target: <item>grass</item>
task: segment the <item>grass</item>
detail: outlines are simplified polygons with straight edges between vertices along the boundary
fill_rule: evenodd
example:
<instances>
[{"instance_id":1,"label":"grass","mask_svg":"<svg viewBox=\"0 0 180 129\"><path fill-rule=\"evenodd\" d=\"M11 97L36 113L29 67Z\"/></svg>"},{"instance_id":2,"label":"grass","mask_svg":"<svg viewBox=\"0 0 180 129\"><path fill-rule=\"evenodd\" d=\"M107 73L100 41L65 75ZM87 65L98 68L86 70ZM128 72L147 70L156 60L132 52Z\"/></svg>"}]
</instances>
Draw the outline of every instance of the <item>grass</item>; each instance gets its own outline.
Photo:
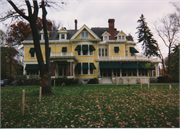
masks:
<instances>
[{"instance_id":1,"label":"grass","mask_svg":"<svg viewBox=\"0 0 180 129\"><path fill-rule=\"evenodd\" d=\"M74 127L179 127L179 89L178 85L172 85L172 100L173 101L169 102L169 88L168 84L166 85L150 85L150 95L148 95L148 90L147 85L143 85L143 89L141 90L139 85L131 85L131 89L130 87L124 85L118 86L110 85L112 86L104 85L88 85L84 86L64 87L52 87L53 95L43 95L41 103L38 102L39 98L39 87L11 87L1 88L1 127L21 127L26 128L30 127L34 128L49 127L55 128ZM25 115L21 117L21 104L22 90L25 90Z\"/></svg>"}]
</instances>

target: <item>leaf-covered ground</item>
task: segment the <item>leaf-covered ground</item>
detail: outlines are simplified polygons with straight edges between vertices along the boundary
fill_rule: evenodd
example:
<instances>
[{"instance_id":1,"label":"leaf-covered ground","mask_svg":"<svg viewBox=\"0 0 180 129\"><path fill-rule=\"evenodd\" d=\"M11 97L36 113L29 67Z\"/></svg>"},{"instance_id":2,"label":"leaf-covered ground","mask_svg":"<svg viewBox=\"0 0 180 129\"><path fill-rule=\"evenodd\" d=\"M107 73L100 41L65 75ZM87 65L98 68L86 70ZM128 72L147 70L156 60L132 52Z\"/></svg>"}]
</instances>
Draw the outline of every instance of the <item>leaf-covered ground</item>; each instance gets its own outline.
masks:
<instances>
[{"instance_id":1,"label":"leaf-covered ground","mask_svg":"<svg viewBox=\"0 0 180 129\"><path fill-rule=\"evenodd\" d=\"M75 127L142 127L179 127L179 85L172 85L172 98L170 103L169 100L169 88L168 84L166 85L150 85L150 96L148 93L147 85L143 85L143 89L141 90L139 85L134 85L130 88L122 85L116 86L89 85L85 86L65 87L52 87L53 95L43 95L41 103L38 102L39 98L39 87L11 87L1 88L1 127L21 127L26 128L31 127L35 128L48 127L56 128ZM21 117L21 112L22 90L25 90L25 115Z\"/></svg>"}]
</instances>

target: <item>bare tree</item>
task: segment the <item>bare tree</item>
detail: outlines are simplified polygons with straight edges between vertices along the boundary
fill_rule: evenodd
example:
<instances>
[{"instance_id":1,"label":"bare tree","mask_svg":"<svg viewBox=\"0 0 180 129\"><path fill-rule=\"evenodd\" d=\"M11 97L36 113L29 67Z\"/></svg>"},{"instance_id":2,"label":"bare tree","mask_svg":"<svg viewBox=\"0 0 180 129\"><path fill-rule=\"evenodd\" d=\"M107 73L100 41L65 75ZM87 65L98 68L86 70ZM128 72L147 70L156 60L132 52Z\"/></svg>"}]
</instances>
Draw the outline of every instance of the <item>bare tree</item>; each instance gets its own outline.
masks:
<instances>
[{"instance_id":1,"label":"bare tree","mask_svg":"<svg viewBox=\"0 0 180 129\"><path fill-rule=\"evenodd\" d=\"M164 43L167 48L168 46L168 63L170 62L170 58L171 50L174 45L178 43L178 39L180 36L179 29L178 25L179 27L179 22L177 13L171 13L173 14L169 14L163 17L160 21L161 24L159 25L157 21L155 24L155 29L158 34L158 35L162 40ZM170 71L170 70L168 66L168 75ZM160 49L159 50L160 52ZM163 59L163 56L162 57Z\"/></svg>"}]
</instances>

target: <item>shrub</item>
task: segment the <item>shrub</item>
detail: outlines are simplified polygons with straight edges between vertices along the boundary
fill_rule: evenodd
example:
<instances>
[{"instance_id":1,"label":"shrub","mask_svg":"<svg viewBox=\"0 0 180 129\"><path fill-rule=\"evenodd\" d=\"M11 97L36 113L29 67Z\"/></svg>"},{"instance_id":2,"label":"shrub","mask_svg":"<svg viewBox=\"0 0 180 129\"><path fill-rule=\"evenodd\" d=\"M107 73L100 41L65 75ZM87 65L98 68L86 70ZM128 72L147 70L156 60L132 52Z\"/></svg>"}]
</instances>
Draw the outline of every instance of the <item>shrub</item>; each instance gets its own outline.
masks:
<instances>
[{"instance_id":1,"label":"shrub","mask_svg":"<svg viewBox=\"0 0 180 129\"><path fill-rule=\"evenodd\" d=\"M78 84L78 79L75 79L71 78L73 79L63 78L54 78L56 79L52 79L51 83L52 81L52 87L54 85L54 81L55 81L55 85L58 86L65 86L74 85Z\"/></svg>"},{"instance_id":2,"label":"shrub","mask_svg":"<svg viewBox=\"0 0 180 129\"><path fill-rule=\"evenodd\" d=\"M158 77L158 83L165 83L172 82L173 78L169 75L166 73L165 72L162 76Z\"/></svg>"},{"instance_id":3,"label":"shrub","mask_svg":"<svg viewBox=\"0 0 180 129\"><path fill-rule=\"evenodd\" d=\"M96 78L92 78L94 79L90 79L88 82L88 84L98 84L98 79Z\"/></svg>"}]
</instances>

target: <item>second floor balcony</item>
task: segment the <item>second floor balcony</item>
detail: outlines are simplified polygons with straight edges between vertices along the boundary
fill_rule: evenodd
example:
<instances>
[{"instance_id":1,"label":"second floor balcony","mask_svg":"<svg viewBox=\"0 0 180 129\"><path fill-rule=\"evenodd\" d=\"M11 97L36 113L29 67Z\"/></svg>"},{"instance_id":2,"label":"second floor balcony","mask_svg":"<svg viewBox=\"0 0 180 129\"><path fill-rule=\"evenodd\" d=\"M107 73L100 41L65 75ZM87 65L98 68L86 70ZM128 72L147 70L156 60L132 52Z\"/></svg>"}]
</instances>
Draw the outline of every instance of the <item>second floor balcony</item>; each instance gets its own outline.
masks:
<instances>
[{"instance_id":1,"label":"second floor balcony","mask_svg":"<svg viewBox=\"0 0 180 129\"><path fill-rule=\"evenodd\" d=\"M95 61L145 61L158 62L162 62L157 58L150 58L143 56L99 56L97 60Z\"/></svg>"}]
</instances>

